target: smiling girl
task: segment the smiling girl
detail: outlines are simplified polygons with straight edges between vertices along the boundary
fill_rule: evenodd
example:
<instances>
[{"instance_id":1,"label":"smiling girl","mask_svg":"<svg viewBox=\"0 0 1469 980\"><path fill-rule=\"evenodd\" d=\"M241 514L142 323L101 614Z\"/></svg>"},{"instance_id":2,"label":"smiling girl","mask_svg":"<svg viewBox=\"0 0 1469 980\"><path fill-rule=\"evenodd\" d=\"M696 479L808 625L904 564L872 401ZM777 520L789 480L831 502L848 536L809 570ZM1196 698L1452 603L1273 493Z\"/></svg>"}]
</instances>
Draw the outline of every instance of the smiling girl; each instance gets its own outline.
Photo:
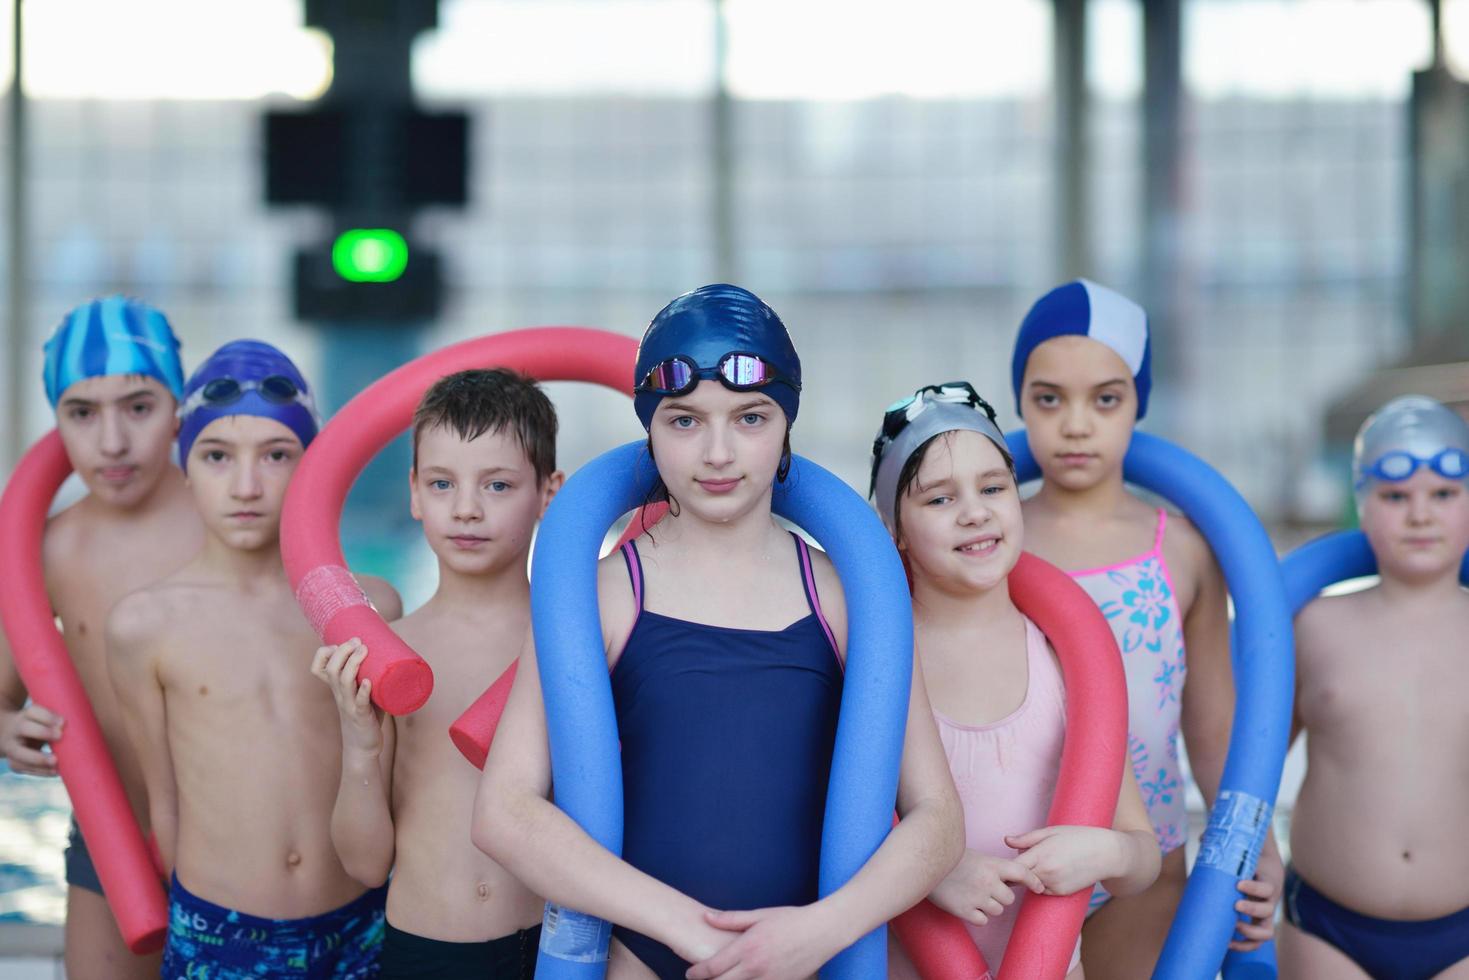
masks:
<instances>
[{"instance_id":1,"label":"smiling girl","mask_svg":"<svg viewBox=\"0 0 1469 980\"><path fill-rule=\"evenodd\" d=\"M1027 890L1037 894L1068 895L1103 882L1116 894L1133 894L1151 885L1159 869L1159 852L1134 777L1125 770L1113 827L1045 826L1058 775L1065 732L1065 691L1058 662L1040 629L1019 611L1010 596L1008 577L1021 553L1024 530L1013 465L991 407L965 382L926 387L889 409L874 447L873 486L877 507L906 562L912 581L916 652L932 697L932 710L964 811L967 849L959 863L929 896L935 904L963 920L992 970L998 970ZM897 945L890 946L890 977L915 978L915 970ZM1082 977L1079 939L1066 974L1072 980Z\"/></svg>"}]
</instances>

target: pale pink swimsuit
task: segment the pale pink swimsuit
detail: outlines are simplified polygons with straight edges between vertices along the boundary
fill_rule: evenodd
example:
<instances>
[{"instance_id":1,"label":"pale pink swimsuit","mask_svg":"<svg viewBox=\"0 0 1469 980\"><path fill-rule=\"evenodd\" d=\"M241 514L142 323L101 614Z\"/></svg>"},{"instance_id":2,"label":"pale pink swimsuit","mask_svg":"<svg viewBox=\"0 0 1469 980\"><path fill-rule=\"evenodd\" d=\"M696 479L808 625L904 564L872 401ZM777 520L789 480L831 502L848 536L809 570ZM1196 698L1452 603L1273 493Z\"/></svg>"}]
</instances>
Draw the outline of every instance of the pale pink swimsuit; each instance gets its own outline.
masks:
<instances>
[{"instance_id":1,"label":"pale pink swimsuit","mask_svg":"<svg viewBox=\"0 0 1469 980\"><path fill-rule=\"evenodd\" d=\"M1153 548L1141 556L1106 567L1068 573L1095 601L1108 620L1122 654L1128 686L1130 760L1162 851L1165 855L1184 843L1187 826L1184 791L1178 748L1182 693L1186 669L1182 620L1163 549L1168 514L1160 508ZM1110 896L1098 885L1090 905L1093 912Z\"/></svg>"},{"instance_id":2,"label":"pale pink swimsuit","mask_svg":"<svg viewBox=\"0 0 1469 980\"><path fill-rule=\"evenodd\" d=\"M965 815L966 848L990 856L1012 858L1018 853L1004 844L1004 836L1024 833L1045 826L1057 779L1065 731L1065 690L1059 668L1041 630L1026 618L1027 686L1022 704L1007 717L987 725L961 725L934 711L941 740ZM967 926L992 972L998 971L1013 927L1029 892L1016 885L1017 902L984 927ZM896 940L889 943L889 977L917 980L918 974ZM1067 972L1081 962L1079 938Z\"/></svg>"}]
</instances>

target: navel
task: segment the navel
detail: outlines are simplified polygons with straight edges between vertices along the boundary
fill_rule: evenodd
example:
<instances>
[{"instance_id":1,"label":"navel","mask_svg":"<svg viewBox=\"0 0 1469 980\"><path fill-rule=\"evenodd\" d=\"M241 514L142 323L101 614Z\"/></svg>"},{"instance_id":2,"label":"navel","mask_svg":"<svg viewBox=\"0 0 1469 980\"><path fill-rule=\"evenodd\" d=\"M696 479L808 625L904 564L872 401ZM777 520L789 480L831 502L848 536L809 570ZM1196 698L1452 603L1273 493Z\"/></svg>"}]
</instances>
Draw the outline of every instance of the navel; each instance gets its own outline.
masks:
<instances>
[{"instance_id":1,"label":"navel","mask_svg":"<svg viewBox=\"0 0 1469 980\"><path fill-rule=\"evenodd\" d=\"M289 869L294 869L300 865L302 861L302 856L297 852L293 850L287 853L286 862Z\"/></svg>"},{"instance_id":2,"label":"navel","mask_svg":"<svg viewBox=\"0 0 1469 980\"><path fill-rule=\"evenodd\" d=\"M199 685L198 692L200 696L207 696L209 692L207 685Z\"/></svg>"},{"instance_id":3,"label":"navel","mask_svg":"<svg viewBox=\"0 0 1469 980\"><path fill-rule=\"evenodd\" d=\"M480 882L477 886L476 893L480 901L488 901L490 896L491 890L488 884L484 882Z\"/></svg>"}]
</instances>

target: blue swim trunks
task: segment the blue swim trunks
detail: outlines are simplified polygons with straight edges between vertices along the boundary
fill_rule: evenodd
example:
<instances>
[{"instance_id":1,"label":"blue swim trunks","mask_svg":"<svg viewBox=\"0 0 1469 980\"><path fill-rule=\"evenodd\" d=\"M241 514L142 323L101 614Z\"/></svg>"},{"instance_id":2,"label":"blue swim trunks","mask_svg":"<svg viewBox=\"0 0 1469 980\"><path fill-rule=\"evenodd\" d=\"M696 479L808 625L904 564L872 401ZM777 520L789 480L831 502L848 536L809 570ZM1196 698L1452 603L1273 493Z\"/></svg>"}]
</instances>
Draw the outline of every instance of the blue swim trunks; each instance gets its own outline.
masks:
<instances>
[{"instance_id":1,"label":"blue swim trunks","mask_svg":"<svg viewBox=\"0 0 1469 980\"><path fill-rule=\"evenodd\" d=\"M267 919L233 911L203 900L187 891L174 876L170 893L170 923L162 961L161 980L369 980L379 975L379 955L384 935L386 886L369 891L339 909L316 916L293 920Z\"/></svg>"},{"instance_id":2,"label":"blue swim trunks","mask_svg":"<svg viewBox=\"0 0 1469 980\"><path fill-rule=\"evenodd\" d=\"M1432 920L1388 920L1365 915L1337 903L1307 883L1291 865L1286 868L1283 909L1286 921L1307 934L1315 936L1342 952L1373 980L1429 980L1469 957L1469 907Z\"/></svg>"}]
</instances>

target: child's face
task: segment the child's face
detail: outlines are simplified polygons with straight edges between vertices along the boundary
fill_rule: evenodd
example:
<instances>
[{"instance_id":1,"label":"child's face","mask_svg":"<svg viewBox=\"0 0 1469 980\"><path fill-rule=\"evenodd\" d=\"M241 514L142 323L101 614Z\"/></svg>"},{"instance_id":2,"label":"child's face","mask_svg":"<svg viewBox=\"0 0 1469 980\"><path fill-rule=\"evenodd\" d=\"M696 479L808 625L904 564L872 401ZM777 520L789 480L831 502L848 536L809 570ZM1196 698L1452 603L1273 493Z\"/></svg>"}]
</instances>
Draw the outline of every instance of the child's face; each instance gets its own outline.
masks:
<instances>
[{"instance_id":1,"label":"child's face","mask_svg":"<svg viewBox=\"0 0 1469 980\"><path fill-rule=\"evenodd\" d=\"M204 427L191 447L187 465L187 478L207 530L233 549L249 551L270 545L278 541L281 511L288 483L304 451L300 440L285 424L259 416L237 415L217 419Z\"/></svg>"},{"instance_id":2,"label":"child's face","mask_svg":"<svg viewBox=\"0 0 1469 980\"><path fill-rule=\"evenodd\" d=\"M1135 381L1122 358L1105 345L1090 338L1072 335L1054 338L1038 346L1030 356L1023 378L1021 407L1030 446L1046 480L1073 491L1087 490L1120 471L1138 414Z\"/></svg>"},{"instance_id":3,"label":"child's face","mask_svg":"<svg viewBox=\"0 0 1469 980\"><path fill-rule=\"evenodd\" d=\"M660 403L652 419L650 439L659 474L682 512L715 523L726 523L748 514L762 500L768 500L783 450L787 425L784 412L771 398L757 391L736 392L716 381L705 380L687 395L667 397Z\"/></svg>"},{"instance_id":4,"label":"child's face","mask_svg":"<svg viewBox=\"0 0 1469 980\"><path fill-rule=\"evenodd\" d=\"M915 580L925 579L947 592L986 592L1004 581L1017 560L1022 546L1023 530L1019 493L1003 456L991 441L975 431L955 431L939 436L929 447L913 481L898 502L900 533L898 548L906 555Z\"/></svg>"},{"instance_id":5,"label":"child's face","mask_svg":"<svg viewBox=\"0 0 1469 980\"><path fill-rule=\"evenodd\" d=\"M414 518L422 522L427 542L441 562L460 574L487 574L514 564L523 572L535 525L564 479L559 470L541 482L515 434L504 430L492 431L467 441L445 426L432 426L419 433L417 469L411 472L411 511Z\"/></svg>"},{"instance_id":6,"label":"child's face","mask_svg":"<svg viewBox=\"0 0 1469 980\"><path fill-rule=\"evenodd\" d=\"M68 386L57 405L57 427L69 459L90 492L110 505L126 509L137 505L154 489L171 463L170 452L177 432L176 401L166 387L153 378L130 375L111 375L84 379Z\"/></svg>"},{"instance_id":7,"label":"child's face","mask_svg":"<svg viewBox=\"0 0 1469 980\"><path fill-rule=\"evenodd\" d=\"M1444 478L1426 468L1422 468L1408 479L1400 482L1372 481L1362 502L1360 514L1361 524L1383 573L1407 581L1432 579L1457 570L1469 545L1469 496L1462 482Z\"/></svg>"}]
</instances>

